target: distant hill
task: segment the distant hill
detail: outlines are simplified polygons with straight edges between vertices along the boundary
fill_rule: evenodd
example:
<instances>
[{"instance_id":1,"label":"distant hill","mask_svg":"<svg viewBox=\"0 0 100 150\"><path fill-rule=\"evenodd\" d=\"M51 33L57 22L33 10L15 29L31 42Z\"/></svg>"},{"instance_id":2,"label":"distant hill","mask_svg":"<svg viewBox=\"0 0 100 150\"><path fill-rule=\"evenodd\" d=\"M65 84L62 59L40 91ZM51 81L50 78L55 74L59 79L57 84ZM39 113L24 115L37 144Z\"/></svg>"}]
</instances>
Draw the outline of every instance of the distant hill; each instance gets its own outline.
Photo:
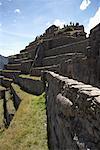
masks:
<instances>
[{"instance_id":1,"label":"distant hill","mask_svg":"<svg viewBox=\"0 0 100 150\"><path fill-rule=\"evenodd\" d=\"M1 55L0 56L0 69L3 69L5 64L9 63L8 62L8 58Z\"/></svg>"}]
</instances>

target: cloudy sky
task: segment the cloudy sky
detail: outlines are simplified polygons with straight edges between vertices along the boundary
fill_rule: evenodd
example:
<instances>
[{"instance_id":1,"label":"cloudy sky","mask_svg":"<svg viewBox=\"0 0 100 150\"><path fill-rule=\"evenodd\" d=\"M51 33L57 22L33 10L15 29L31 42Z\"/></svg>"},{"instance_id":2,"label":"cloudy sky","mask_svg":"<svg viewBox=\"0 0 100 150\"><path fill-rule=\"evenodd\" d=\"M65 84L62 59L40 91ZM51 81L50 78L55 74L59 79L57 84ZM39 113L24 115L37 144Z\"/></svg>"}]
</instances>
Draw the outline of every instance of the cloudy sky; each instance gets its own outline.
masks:
<instances>
[{"instance_id":1,"label":"cloudy sky","mask_svg":"<svg viewBox=\"0 0 100 150\"><path fill-rule=\"evenodd\" d=\"M1 54L5 56L12 55L17 53L25 47L29 42L33 41L36 36L39 35L44 32L44 31L49 25L53 24L58 25L63 28L63 24L69 24L70 21L75 22L79 22L79 23L84 25L86 30L89 34L89 30L97 24L100 23L100 0L0 0L0 54Z\"/></svg>"}]
</instances>

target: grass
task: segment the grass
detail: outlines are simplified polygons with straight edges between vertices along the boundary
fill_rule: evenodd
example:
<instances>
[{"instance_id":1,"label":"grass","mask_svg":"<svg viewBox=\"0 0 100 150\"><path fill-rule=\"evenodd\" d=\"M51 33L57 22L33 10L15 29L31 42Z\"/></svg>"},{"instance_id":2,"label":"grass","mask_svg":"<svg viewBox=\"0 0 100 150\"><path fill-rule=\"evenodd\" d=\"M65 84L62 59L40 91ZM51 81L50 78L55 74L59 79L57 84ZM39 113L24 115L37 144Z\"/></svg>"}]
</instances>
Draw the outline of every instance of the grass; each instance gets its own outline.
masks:
<instances>
[{"instance_id":1,"label":"grass","mask_svg":"<svg viewBox=\"0 0 100 150\"><path fill-rule=\"evenodd\" d=\"M13 72L11 73L16 72L21 72L17 70L2 70L2 72L8 72L10 73Z\"/></svg>"},{"instance_id":2,"label":"grass","mask_svg":"<svg viewBox=\"0 0 100 150\"><path fill-rule=\"evenodd\" d=\"M22 65L20 63L18 64L8 64L8 66L15 66Z\"/></svg>"},{"instance_id":3,"label":"grass","mask_svg":"<svg viewBox=\"0 0 100 150\"><path fill-rule=\"evenodd\" d=\"M0 150L39 150L48 150L47 141L46 121L45 98L44 94L43 94L39 96L34 96L30 94L28 94L20 89L20 87L14 84L12 84L13 88L21 99L22 100L18 110L17 111L12 122L11 123L8 129L0 137Z\"/></svg>"},{"instance_id":4,"label":"grass","mask_svg":"<svg viewBox=\"0 0 100 150\"><path fill-rule=\"evenodd\" d=\"M3 101L3 99L1 99L0 102L0 136L1 136L3 132L5 127L4 126L3 120L4 116Z\"/></svg>"},{"instance_id":5,"label":"grass","mask_svg":"<svg viewBox=\"0 0 100 150\"><path fill-rule=\"evenodd\" d=\"M0 91L2 91L6 90L6 88L0 85Z\"/></svg>"},{"instance_id":6,"label":"grass","mask_svg":"<svg viewBox=\"0 0 100 150\"><path fill-rule=\"evenodd\" d=\"M33 76L21 74L20 76L19 74L19 77L24 78L29 78L35 80L41 80L41 77Z\"/></svg>"},{"instance_id":7,"label":"grass","mask_svg":"<svg viewBox=\"0 0 100 150\"><path fill-rule=\"evenodd\" d=\"M4 77L3 80L9 81L13 81L13 79L7 78Z\"/></svg>"}]
</instances>

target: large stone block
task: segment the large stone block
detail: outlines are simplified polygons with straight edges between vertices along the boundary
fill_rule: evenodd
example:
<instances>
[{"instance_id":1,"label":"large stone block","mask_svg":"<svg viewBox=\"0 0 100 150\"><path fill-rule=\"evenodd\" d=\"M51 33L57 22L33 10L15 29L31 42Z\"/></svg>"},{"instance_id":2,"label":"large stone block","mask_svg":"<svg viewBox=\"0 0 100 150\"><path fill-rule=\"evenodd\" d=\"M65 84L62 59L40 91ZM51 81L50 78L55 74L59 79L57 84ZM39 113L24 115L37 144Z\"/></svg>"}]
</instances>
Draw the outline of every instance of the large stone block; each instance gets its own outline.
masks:
<instances>
[{"instance_id":1,"label":"large stone block","mask_svg":"<svg viewBox=\"0 0 100 150\"><path fill-rule=\"evenodd\" d=\"M15 79L19 74L20 76L21 71L9 70L2 70L2 74L1 72L2 76L3 76L7 78Z\"/></svg>"},{"instance_id":2,"label":"large stone block","mask_svg":"<svg viewBox=\"0 0 100 150\"><path fill-rule=\"evenodd\" d=\"M30 72L31 67L33 62L33 60L29 60L25 61L22 61L21 66L21 70L22 74L29 74Z\"/></svg>"},{"instance_id":3,"label":"large stone block","mask_svg":"<svg viewBox=\"0 0 100 150\"><path fill-rule=\"evenodd\" d=\"M49 145L50 149L57 149L61 150L70 149L74 150L89 149L97 150L100 149L100 143L99 145L100 139L100 132L99 128L100 120L100 89L97 88L72 79L67 78L69 77L58 76L60 75L53 73L55 72L45 72L44 77L45 75L46 82L48 83L46 88L46 92L47 112L47 127L48 131Z\"/></svg>"},{"instance_id":4,"label":"large stone block","mask_svg":"<svg viewBox=\"0 0 100 150\"><path fill-rule=\"evenodd\" d=\"M34 77L28 77L26 76L25 78L25 74L23 77L22 75L18 77L17 82L23 90L24 90L29 93L36 95L41 95L44 91L44 84L42 80L39 79L41 78L36 77L38 78Z\"/></svg>"},{"instance_id":5,"label":"large stone block","mask_svg":"<svg viewBox=\"0 0 100 150\"><path fill-rule=\"evenodd\" d=\"M11 84L13 81L12 79L6 78L2 78L1 84L3 84L1 85L7 88L10 88Z\"/></svg>"}]
</instances>

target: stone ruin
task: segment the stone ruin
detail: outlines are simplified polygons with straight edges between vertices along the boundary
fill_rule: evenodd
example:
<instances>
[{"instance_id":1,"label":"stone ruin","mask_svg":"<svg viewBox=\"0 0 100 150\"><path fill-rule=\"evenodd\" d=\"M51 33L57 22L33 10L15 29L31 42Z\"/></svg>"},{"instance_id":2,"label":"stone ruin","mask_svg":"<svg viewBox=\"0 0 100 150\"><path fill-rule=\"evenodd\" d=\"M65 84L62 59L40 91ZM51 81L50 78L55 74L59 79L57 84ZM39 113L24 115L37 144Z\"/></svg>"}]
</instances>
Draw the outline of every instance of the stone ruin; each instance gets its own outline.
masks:
<instances>
[{"instance_id":1,"label":"stone ruin","mask_svg":"<svg viewBox=\"0 0 100 150\"><path fill-rule=\"evenodd\" d=\"M8 93L13 95L13 100L15 111L17 111L21 101L12 85L12 82L22 88L25 92L30 93L36 95L41 95L45 90L46 94L46 101L47 121L48 143L48 148L51 150L100 150L100 86L100 58L100 23L92 29L88 38L86 38L86 34L84 31L84 26L76 23L76 25L72 24L66 26L62 29L53 25L46 30L44 34L37 38L22 50L21 49L20 53L13 56L9 56L9 61L7 65L5 65L4 70L0 71L0 95L1 99L4 99L4 108L5 116L4 114L5 125L8 126L13 118L14 114L13 112L9 112L7 105L6 95ZM41 77L41 80L34 80L33 77Z\"/></svg>"}]
</instances>

